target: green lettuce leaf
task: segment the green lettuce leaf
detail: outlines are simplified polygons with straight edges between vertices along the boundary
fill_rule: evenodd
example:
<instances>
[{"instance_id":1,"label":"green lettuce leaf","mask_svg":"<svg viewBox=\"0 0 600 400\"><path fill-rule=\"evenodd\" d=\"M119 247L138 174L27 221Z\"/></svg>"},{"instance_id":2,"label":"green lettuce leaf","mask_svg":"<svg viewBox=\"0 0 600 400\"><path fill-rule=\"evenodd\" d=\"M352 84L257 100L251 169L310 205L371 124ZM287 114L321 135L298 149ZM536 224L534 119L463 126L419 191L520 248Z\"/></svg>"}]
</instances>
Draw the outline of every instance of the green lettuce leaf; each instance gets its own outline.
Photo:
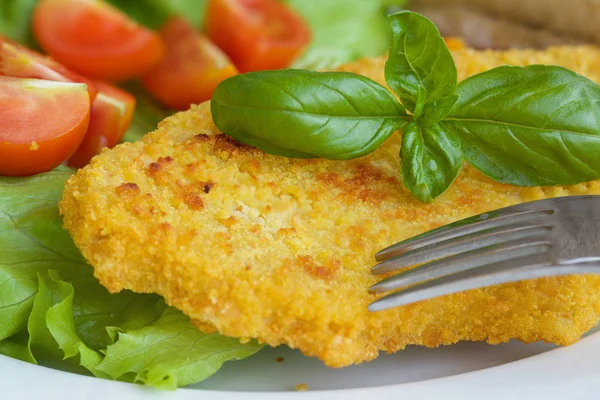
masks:
<instances>
[{"instance_id":1,"label":"green lettuce leaf","mask_svg":"<svg viewBox=\"0 0 600 400\"><path fill-rule=\"evenodd\" d=\"M62 222L58 214L57 203L62 194L63 184L69 173L63 172L52 172L35 177L24 179L0 178L0 288L0 341L16 334L26 327L38 287L37 273L50 269L58 270L65 278L74 278L82 268L85 274L91 274L91 268L87 267L83 259L67 234L62 228Z\"/></svg>"},{"instance_id":2,"label":"green lettuce leaf","mask_svg":"<svg viewBox=\"0 0 600 400\"><path fill-rule=\"evenodd\" d=\"M293 67L307 69L326 69L335 67L343 63L350 62L362 57L376 56L384 54L388 49L391 43L391 31L387 17L387 12L391 7L396 9L405 5L408 0L283 0L300 13L311 27L313 37L313 41L303 56L297 60Z\"/></svg>"},{"instance_id":3,"label":"green lettuce leaf","mask_svg":"<svg viewBox=\"0 0 600 400\"><path fill-rule=\"evenodd\" d=\"M4 36L21 43L30 47L36 47L36 45L31 28L31 17L37 0L0 0L0 36Z\"/></svg>"},{"instance_id":4,"label":"green lettuce leaf","mask_svg":"<svg viewBox=\"0 0 600 400\"><path fill-rule=\"evenodd\" d=\"M228 338L215 334L203 334L189 322L188 318L174 308L167 308L159 320L148 326L140 329L118 334L118 339L115 344L108 347L105 358L97 369L117 379L134 374L133 381L156 387L171 389L199 381L213 374L228 360L245 358L257 352L262 346L253 341L242 345L236 338Z\"/></svg>"},{"instance_id":5,"label":"green lettuce leaf","mask_svg":"<svg viewBox=\"0 0 600 400\"><path fill-rule=\"evenodd\" d=\"M32 363L38 363L31 352L28 341L29 339L26 331L21 331L20 333L4 340L0 341L0 353L13 358Z\"/></svg>"},{"instance_id":6,"label":"green lettuce leaf","mask_svg":"<svg viewBox=\"0 0 600 400\"><path fill-rule=\"evenodd\" d=\"M91 349L83 343L77 334L73 318L72 305L74 294L73 286L67 282L61 281L60 277L56 271L49 270L38 274L39 288L34 300L34 305L28 323L30 349L36 356L38 361L44 360L48 361L73 358L79 354L79 365L100 378L109 376L97 372L96 368L102 360L101 354ZM77 373L77 364L73 364L73 370Z\"/></svg>"},{"instance_id":7,"label":"green lettuce leaf","mask_svg":"<svg viewBox=\"0 0 600 400\"><path fill-rule=\"evenodd\" d=\"M136 107L131 124L123 139L126 142L133 142L138 140L148 133L156 129L158 123L173 113L173 111L166 109L148 95L139 83L135 82L130 82L124 85L124 88L136 97Z\"/></svg>"},{"instance_id":8,"label":"green lettuce leaf","mask_svg":"<svg viewBox=\"0 0 600 400\"><path fill-rule=\"evenodd\" d=\"M51 172L27 178L0 178L0 353L34 363L40 363L76 372L91 374L100 377L141 382L155 387L171 388L200 381L213 373L227 360L247 357L261 348L254 343L243 345L235 339L203 334L190 323L188 318L170 308L157 295L137 294L126 291L111 295L93 276L93 270L84 260L69 235L63 228L57 205L62 193L64 182L71 174L69 170ZM114 375L120 363L138 374ZM161 347L172 351L156 352L157 342L161 342ZM140 355L145 363L136 371Z\"/></svg>"},{"instance_id":9,"label":"green lettuce leaf","mask_svg":"<svg viewBox=\"0 0 600 400\"><path fill-rule=\"evenodd\" d=\"M105 0L119 8L139 23L153 29L159 29L170 16L176 15L180 15L185 18L197 28L202 27L207 0L147 0L143 1L121 0Z\"/></svg>"}]
</instances>

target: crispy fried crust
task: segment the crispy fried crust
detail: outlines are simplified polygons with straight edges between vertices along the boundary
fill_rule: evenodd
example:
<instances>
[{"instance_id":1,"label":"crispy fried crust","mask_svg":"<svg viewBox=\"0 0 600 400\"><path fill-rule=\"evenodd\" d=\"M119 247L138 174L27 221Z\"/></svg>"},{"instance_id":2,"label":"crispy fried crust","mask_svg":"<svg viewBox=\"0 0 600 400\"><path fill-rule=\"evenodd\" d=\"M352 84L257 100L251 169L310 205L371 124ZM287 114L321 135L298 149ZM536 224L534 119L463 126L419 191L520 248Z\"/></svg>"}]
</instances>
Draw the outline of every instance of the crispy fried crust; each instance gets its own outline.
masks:
<instances>
[{"instance_id":1,"label":"crispy fried crust","mask_svg":"<svg viewBox=\"0 0 600 400\"><path fill-rule=\"evenodd\" d=\"M120 145L101 154L69 180L60 206L66 226L103 285L114 293L126 288L139 292L157 292L192 318L199 328L245 339L256 338L270 345L287 344L336 368L377 358L379 350L395 352L412 343L432 347L464 340L504 342L514 337L526 342L541 340L567 345L597 323L600 312L600 277L575 276L528 281L452 295L378 313L367 313L366 305L375 299L366 289L377 281L370 273L374 252L395 242L467 216L527 200L574 194L600 194L600 181L567 187L521 188L492 182L467 165L449 191L429 205L416 202L399 181L399 134L370 156L355 161L295 160L266 155L219 134L211 120L207 102L163 121L157 130L136 143ZM514 51L503 53L464 50L454 53L461 78L501 64L549 63L567 66L600 82L600 52L594 48L556 48L546 52ZM383 82L383 59L369 59L342 67Z\"/></svg>"}]
</instances>

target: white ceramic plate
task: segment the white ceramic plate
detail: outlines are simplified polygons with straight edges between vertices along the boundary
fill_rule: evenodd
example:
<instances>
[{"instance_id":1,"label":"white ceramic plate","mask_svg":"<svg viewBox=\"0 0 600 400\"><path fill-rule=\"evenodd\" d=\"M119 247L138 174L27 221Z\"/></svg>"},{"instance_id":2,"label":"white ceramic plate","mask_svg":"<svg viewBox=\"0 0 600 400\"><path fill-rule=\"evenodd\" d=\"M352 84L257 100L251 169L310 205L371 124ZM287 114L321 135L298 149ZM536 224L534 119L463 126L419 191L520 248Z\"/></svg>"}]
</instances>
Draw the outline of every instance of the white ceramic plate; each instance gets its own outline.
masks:
<instances>
[{"instance_id":1,"label":"white ceramic plate","mask_svg":"<svg viewBox=\"0 0 600 400\"><path fill-rule=\"evenodd\" d=\"M539 343L527 345L516 342L495 346L478 343L466 343L435 349L411 348L393 355L383 355L373 362L343 369L329 369L318 361L286 348L266 349L245 360L227 363L216 375L193 387L165 393L134 385L82 376L33 365L5 357L0 356L0 399L40 400L149 400L153 399L186 400L208 399L223 400L270 400L291 398L305 400L324 400L335 399L354 400L385 399L403 400L492 399L567 399L571 400L600 398L600 332L594 332L570 347L561 348ZM308 384L309 392L295 392L292 388L299 383Z\"/></svg>"}]
</instances>

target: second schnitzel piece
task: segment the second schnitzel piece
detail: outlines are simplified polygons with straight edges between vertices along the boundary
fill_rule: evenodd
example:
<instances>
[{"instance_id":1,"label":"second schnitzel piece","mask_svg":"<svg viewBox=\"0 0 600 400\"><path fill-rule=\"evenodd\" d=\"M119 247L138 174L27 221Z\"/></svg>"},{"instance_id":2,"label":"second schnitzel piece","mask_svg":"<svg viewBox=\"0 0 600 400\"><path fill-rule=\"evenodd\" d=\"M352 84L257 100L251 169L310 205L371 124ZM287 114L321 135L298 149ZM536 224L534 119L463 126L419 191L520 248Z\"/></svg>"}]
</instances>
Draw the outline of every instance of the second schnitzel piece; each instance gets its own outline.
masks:
<instances>
[{"instance_id":1,"label":"second schnitzel piece","mask_svg":"<svg viewBox=\"0 0 600 400\"><path fill-rule=\"evenodd\" d=\"M573 342L598 322L600 311L600 276L572 276L532 280L465 292L371 314L366 306L377 298L366 290L379 280L370 273L376 251L411 236L478 213L529 200L573 194L600 194L600 180L568 187L524 188L493 182L467 165L448 191L430 204L419 203L403 186L399 176L400 134L396 134L370 156L350 161L300 160L268 155L219 133L213 124L207 102L163 121L157 130L136 143L120 145L101 154L69 180L60 206L67 228L103 285L114 293L127 288L137 292L154 292L164 296L167 302L186 313L200 329L246 339L255 338L274 347L283 343L323 360L329 366L340 367L376 358L380 350L394 352L412 344L432 347L468 340L497 343L516 338L526 342L542 340L565 345ZM500 65L541 63L562 65L600 82L600 52L594 48L556 48L546 51L476 52L466 49L454 53L461 78ZM383 82L384 59L368 59L341 68Z\"/></svg>"}]
</instances>

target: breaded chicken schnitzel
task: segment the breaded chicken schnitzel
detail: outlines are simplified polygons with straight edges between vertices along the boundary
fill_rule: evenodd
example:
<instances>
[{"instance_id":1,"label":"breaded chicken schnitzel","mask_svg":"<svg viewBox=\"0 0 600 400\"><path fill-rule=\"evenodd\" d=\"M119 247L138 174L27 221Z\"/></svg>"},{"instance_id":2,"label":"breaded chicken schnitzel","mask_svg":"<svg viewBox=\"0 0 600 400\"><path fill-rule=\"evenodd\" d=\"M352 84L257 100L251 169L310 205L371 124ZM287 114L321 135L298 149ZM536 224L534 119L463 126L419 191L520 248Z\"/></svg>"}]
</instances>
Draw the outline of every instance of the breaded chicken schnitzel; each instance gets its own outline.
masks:
<instances>
[{"instance_id":1,"label":"breaded chicken schnitzel","mask_svg":"<svg viewBox=\"0 0 600 400\"><path fill-rule=\"evenodd\" d=\"M187 314L201 330L247 339L255 338L272 346L286 344L337 368L377 358L379 351L394 352L412 344L434 347L466 340L499 343L515 338L528 342L542 340L565 345L573 342L598 322L600 314L600 276L569 276L525 281L451 295L371 314L366 306L377 298L366 290L380 279L371 275L375 252L396 242L462 218L512 204L541 198L580 194L600 194L600 180L568 187L523 188L494 182L467 165L448 191L430 204L419 203L401 184L399 169L400 134L395 135L373 154L353 161L302 160L271 156L221 135L212 123L208 102L164 120L155 131L138 142L106 150L68 181L60 207L66 226L102 284L114 293L127 288L137 292L154 292L164 296L167 302ZM551 49L547 51L477 52L467 49L454 52L460 79L499 65L560 64L600 82L600 50L588 47ZM340 68L383 82L384 58L363 60Z\"/></svg>"}]
</instances>

